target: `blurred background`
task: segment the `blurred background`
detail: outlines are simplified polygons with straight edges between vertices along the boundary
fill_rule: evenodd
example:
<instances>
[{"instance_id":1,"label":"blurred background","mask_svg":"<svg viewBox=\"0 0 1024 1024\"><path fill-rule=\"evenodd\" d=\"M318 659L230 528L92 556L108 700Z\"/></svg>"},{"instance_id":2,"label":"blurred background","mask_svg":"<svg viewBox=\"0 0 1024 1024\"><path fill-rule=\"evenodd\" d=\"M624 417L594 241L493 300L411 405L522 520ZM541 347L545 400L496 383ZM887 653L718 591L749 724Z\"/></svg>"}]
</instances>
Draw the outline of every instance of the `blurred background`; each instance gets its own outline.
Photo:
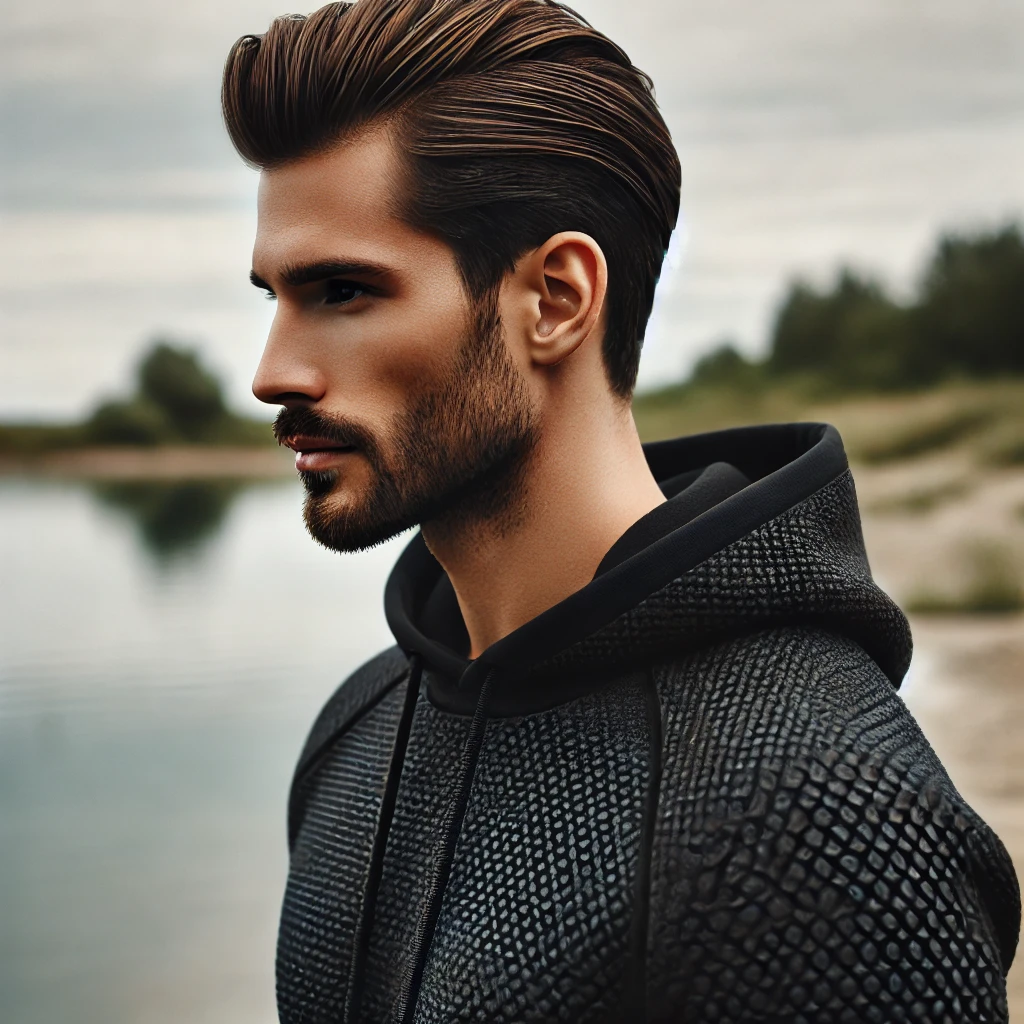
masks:
<instances>
[{"instance_id":1,"label":"blurred background","mask_svg":"<svg viewBox=\"0 0 1024 1024\"><path fill-rule=\"evenodd\" d=\"M390 641L380 606L383 583L403 539L358 557L328 554L305 536L291 463L269 440L268 417L248 391L272 311L247 282L257 179L234 157L218 119L219 70L231 42L285 10L270 0L145 4L123 0L4 0L0 45L0 861L0 1019L18 1024L272 1022L274 934L286 867L284 816L289 775L312 716L342 677ZM990 821L1024 870L1024 10L1017 0L833 0L828 4L742 0L579 0L577 8L651 74L683 163L683 212L661 283L643 360L636 416L646 439L770 419L824 419L838 424L852 455L875 575L910 612L917 650L903 693L964 796ZM1011 1003L1024 1013L1024 971L1011 976Z\"/></svg>"}]
</instances>

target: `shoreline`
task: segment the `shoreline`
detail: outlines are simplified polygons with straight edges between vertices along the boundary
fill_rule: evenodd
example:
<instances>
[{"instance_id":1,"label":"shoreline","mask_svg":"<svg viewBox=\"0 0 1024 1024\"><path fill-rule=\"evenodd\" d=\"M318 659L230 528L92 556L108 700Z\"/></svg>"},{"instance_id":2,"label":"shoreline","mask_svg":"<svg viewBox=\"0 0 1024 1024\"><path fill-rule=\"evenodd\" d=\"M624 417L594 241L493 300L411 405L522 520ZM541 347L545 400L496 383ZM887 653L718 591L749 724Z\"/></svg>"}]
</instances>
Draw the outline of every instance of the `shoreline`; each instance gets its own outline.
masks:
<instances>
[{"instance_id":1,"label":"shoreline","mask_svg":"<svg viewBox=\"0 0 1024 1024\"><path fill-rule=\"evenodd\" d=\"M98 447L59 450L29 454L0 453L0 477L37 477L91 480L196 480L221 479L285 479L295 477L293 453L276 447L208 446L189 445L151 447Z\"/></svg>"}]
</instances>

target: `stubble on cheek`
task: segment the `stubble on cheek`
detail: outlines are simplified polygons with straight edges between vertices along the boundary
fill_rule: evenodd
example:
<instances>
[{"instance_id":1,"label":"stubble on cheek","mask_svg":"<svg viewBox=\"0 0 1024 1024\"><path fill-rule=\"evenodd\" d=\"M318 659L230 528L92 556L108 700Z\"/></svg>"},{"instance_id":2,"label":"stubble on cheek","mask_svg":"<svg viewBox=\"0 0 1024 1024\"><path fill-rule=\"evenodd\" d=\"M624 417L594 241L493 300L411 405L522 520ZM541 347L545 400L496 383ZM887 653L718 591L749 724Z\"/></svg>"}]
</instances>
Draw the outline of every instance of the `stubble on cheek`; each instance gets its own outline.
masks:
<instances>
[{"instance_id":1,"label":"stubble on cheek","mask_svg":"<svg viewBox=\"0 0 1024 1024\"><path fill-rule=\"evenodd\" d=\"M525 466L538 438L538 428L525 386L507 351L494 305L477 309L474 322L448 365L426 382L422 376L409 385L410 404L364 444L349 466L304 480L307 486L305 522L313 538L328 548L351 551L371 547L411 527L428 524L432 534L465 533L481 528L502 533L515 529L525 505Z\"/></svg>"}]
</instances>

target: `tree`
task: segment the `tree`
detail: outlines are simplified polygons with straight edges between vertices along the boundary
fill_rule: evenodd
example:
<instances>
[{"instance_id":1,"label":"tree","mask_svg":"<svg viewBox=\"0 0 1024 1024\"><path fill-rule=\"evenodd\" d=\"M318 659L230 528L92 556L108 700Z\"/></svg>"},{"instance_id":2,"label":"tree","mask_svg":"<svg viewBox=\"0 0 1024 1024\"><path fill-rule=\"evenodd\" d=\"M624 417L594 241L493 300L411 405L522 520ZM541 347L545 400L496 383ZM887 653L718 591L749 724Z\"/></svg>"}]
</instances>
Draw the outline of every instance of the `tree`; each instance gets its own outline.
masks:
<instances>
[{"instance_id":1,"label":"tree","mask_svg":"<svg viewBox=\"0 0 1024 1024\"><path fill-rule=\"evenodd\" d=\"M918 311L919 331L926 340L929 357L944 368L974 376L987 376L1009 372L1024 373L1024 239L1018 226L1010 225L996 231L968 236L948 235L941 239L923 277Z\"/></svg>"},{"instance_id":2,"label":"tree","mask_svg":"<svg viewBox=\"0 0 1024 1024\"><path fill-rule=\"evenodd\" d=\"M114 400L105 402L98 406L85 425L85 434L89 441L99 444L112 445L138 445L147 446L156 445L166 441L171 431L166 417L161 410L150 402L135 400L124 401Z\"/></svg>"},{"instance_id":3,"label":"tree","mask_svg":"<svg viewBox=\"0 0 1024 1024\"><path fill-rule=\"evenodd\" d=\"M835 386L861 388L894 388L927 384L955 374L978 377L1024 372L1024 240L1018 227L1011 225L993 232L966 236L949 235L941 239L922 279L917 300L905 306L891 300L879 284L844 268L831 289L820 293L801 281L793 284L781 304L773 328L768 368L777 374L816 373Z\"/></svg>"},{"instance_id":4,"label":"tree","mask_svg":"<svg viewBox=\"0 0 1024 1024\"><path fill-rule=\"evenodd\" d=\"M887 296L881 285L848 269L843 269L832 289L820 293L802 281L794 283L780 307L774 323L768 367L771 371L782 374L816 372L838 384L855 387L892 387L904 382L911 373L915 345L911 337L912 327L905 310Z\"/></svg>"},{"instance_id":5,"label":"tree","mask_svg":"<svg viewBox=\"0 0 1024 1024\"><path fill-rule=\"evenodd\" d=\"M692 383L726 386L755 385L760 378L760 367L746 359L731 341L723 341L715 348L700 358L695 364L690 377Z\"/></svg>"},{"instance_id":6,"label":"tree","mask_svg":"<svg viewBox=\"0 0 1024 1024\"><path fill-rule=\"evenodd\" d=\"M141 397L160 409L177 431L185 438L191 440L201 439L215 424L225 416L226 410L220 386L216 379L200 365L196 352L160 342L155 345L143 359L138 370L139 392Z\"/></svg>"}]
</instances>

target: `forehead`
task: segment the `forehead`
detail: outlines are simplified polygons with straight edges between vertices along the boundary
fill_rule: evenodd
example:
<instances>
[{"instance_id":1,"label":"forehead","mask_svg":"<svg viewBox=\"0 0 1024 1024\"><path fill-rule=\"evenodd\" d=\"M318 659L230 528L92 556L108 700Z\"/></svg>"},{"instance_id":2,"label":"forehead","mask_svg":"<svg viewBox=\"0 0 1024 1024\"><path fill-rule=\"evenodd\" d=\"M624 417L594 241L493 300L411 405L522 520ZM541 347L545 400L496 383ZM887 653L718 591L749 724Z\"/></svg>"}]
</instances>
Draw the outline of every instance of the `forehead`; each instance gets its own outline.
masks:
<instances>
[{"instance_id":1,"label":"forehead","mask_svg":"<svg viewBox=\"0 0 1024 1024\"><path fill-rule=\"evenodd\" d=\"M392 139L382 129L338 144L327 152L305 157L261 172L258 196L258 224L252 264L257 272L273 275L277 269L318 259L346 258L353 261L415 264L441 243L403 223L398 213L403 187L402 166Z\"/></svg>"}]
</instances>

